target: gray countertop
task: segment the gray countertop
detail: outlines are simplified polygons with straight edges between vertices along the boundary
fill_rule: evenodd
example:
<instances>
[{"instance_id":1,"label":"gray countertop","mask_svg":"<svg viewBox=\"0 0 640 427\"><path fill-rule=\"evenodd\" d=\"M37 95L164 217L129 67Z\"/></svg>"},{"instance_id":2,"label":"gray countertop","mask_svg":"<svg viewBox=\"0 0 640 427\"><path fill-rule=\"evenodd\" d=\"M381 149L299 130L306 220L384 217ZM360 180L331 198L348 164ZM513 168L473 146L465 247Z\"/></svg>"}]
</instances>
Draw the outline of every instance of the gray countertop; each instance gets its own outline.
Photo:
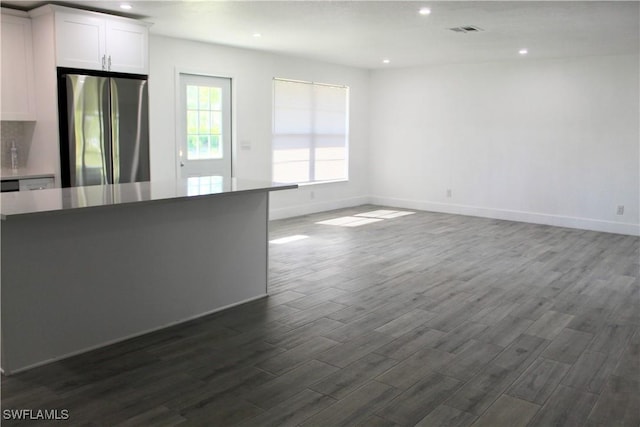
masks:
<instances>
[{"instance_id":1,"label":"gray countertop","mask_svg":"<svg viewBox=\"0 0 640 427\"><path fill-rule=\"evenodd\" d=\"M46 178L53 178L55 173L23 167L16 170L9 168L0 168L0 180L18 180L23 179Z\"/></svg>"},{"instance_id":2,"label":"gray countertop","mask_svg":"<svg viewBox=\"0 0 640 427\"><path fill-rule=\"evenodd\" d=\"M29 191L0 193L0 218L4 220L20 216L34 214L58 213L72 210L139 203L146 203L199 197L218 196L227 194L284 190L297 188L297 184L281 184L264 181L256 181L233 178L228 180L220 176L205 176L171 181L157 181L133 183L79 187L46 189Z\"/></svg>"}]
</instances>

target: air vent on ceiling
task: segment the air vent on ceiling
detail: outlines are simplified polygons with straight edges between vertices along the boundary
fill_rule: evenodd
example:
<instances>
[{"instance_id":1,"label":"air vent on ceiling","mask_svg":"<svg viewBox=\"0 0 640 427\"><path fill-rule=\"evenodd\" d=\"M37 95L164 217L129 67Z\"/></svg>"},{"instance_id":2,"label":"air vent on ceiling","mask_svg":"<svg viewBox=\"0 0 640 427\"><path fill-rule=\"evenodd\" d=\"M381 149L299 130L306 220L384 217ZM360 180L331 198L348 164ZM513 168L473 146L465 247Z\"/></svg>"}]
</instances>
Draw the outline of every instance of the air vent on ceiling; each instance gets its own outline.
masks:
<instances>
[{"instance_id":1,"label":"air vent on ceiling","mask_svg":"<svg viewBox=\"0 0 640 427\"><path fill-rule=\"evenodd\" d=\"M484 31L480 28L475 26L459 26L461 27L456 27L450 28L450 30L455 32L462 33L468 33Z\"/></svg>"}]
</instances>

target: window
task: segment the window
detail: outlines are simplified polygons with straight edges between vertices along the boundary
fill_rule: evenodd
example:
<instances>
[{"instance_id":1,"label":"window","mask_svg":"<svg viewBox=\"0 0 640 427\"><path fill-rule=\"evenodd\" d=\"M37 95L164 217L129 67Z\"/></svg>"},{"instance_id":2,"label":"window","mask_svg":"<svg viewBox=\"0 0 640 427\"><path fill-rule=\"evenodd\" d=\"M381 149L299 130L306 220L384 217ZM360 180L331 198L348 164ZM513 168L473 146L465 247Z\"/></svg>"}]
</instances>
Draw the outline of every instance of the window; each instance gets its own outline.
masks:
<instances>
[{"instance_id":1,"label":"window","mask_svg":"<svg viewBox=\"0 0 640 427\"><path fill-rule=\"evenodd\" d=\"M342 180L348 179L348 87L278 79L274 79L273 135L272 143L273 157L273 181L285 183L309 183Z\"/></svg>"},{"instance_id":2,"label":"window","mask_svg":"<svg viewBox=\"0 0 640 427\"><path fill-rule=\"evenodd\" d=\"M219 159L223 157L221 140L222 128L222 100L221 89L217 87L190 85L186 85L187 105L187 157L189 160L202 159Z\"/></svg>"}]
</instances>

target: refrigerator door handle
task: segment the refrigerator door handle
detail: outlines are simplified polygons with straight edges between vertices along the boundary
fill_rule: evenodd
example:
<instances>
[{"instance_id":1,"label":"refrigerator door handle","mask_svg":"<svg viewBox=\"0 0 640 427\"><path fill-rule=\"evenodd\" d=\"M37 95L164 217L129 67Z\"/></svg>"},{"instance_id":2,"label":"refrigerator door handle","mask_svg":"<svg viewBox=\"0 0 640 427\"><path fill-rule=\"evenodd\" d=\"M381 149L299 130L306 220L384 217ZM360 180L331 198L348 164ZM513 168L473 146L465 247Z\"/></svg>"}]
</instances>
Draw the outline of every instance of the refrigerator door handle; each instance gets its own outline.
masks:
<instances>
[{"instance_id":1,"label":"refrigerator door handle","mask_svg":"<svg viewBox=\"0 0 640 427\"><path fill-rule=\"evenodd\" d=\"M102 108L100 116L103 123L104 132L104 136L102 140L103 146L102 152L103 154L103 184L110 184L114 183L114 175L112 154L113 148L111 143L112 139L113 130L109 121L109 114L112 107L111 105L112 101L110 97L110 80L107 78L101 78L102 88L101 87Z\"/></svg>"},{"instance_id":2,"label":"refrigerator door handle","mask_svg":"<svg viewBox=\"0 0 640 427\"><path fill-rule=\"evenodd\" d=\"M110 79L110 97L111 103L110 107L111 129L111 145L112 167L112 183L120 183L121 170L120 169L121 162L120 155L120 115L120 107L119 90L116 79Z\"/></svg>"}]
</instances>

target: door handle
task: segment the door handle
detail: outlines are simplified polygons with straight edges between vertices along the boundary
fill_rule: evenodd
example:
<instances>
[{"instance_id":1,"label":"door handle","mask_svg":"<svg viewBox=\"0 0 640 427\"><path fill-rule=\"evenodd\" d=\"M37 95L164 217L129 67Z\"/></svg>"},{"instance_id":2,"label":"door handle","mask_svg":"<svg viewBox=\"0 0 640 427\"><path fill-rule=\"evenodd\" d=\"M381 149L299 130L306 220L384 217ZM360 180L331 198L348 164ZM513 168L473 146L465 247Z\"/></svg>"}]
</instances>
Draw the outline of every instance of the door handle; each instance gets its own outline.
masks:
<instances>
[{"instance_id":1,"label":"door handle","mask_svg":"<svg viewBox=\"0 0 640 427\"><path fill-rule=\"evenodd\" d=\"M106 70L106 55L103 55L102 58L102 70Z\"/></svg>"},{"instance_id":2,"label":"door handle","mask_svg":"<svg viewBox=\"0 0 640 427\"><path fill-rule=\"evenodd\" d=\"M111 59L111 55L109 55L108 62L108 70L111 71L112 60Z\"/></svg>"}]
</instances>

